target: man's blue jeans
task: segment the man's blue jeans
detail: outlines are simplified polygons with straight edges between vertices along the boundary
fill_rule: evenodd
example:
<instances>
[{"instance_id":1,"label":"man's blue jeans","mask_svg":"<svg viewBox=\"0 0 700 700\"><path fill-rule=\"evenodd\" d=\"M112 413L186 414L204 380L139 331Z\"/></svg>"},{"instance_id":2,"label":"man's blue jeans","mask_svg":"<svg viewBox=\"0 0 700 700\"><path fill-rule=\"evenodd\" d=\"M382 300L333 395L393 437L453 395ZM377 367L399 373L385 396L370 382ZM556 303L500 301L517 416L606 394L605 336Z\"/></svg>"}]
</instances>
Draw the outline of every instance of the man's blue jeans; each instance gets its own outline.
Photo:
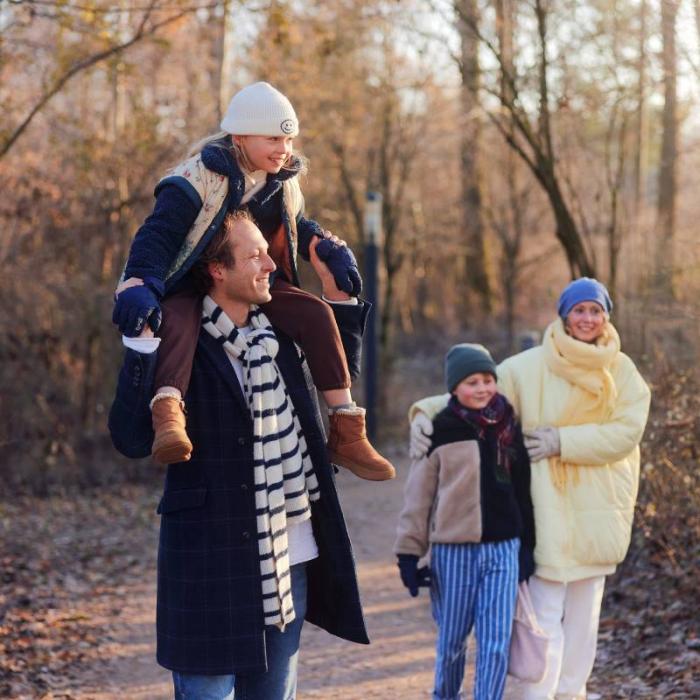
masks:
<instances>
[{"instance_id":1,"label":"man's blue jeans","mask_svg":"<svg viewBox=\"0 0 700 700\"><path fill-rule=\"evenodd\" d=\"M306 611L307 583L305 562L290 567L292 594L296 618L282 633L277 627L265 627L267 664L268 670L259 674L206 676L202 675L190 675L173 672L174 694L175 700L234 700L293 700L296 696L298 654L301 630Z\"/></svg>"}]
</instances>

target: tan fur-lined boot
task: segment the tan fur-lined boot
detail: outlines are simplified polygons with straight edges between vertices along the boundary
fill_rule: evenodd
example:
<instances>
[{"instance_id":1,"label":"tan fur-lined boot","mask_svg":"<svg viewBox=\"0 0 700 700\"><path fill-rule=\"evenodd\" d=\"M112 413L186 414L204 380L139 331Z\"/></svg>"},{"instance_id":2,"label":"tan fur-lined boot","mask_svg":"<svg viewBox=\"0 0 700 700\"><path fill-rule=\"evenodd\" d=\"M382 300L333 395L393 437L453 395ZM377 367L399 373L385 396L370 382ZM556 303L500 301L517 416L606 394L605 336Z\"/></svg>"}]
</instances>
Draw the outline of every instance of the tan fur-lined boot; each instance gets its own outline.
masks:
<instances>
[{"instance_id":1,"label":"tan fur-lined boot","mask_svg":"<svg viewBox=\"0 0 700 700\"><path fill-rule=\"evenodd\" d=\"M193 447L186 433L186 421L184 411L184 403L179 397L168 394L157 394L151 402L152 420L154 432L154 439L152 447L152 457L157 463L167 465L190 460Z\"/></svg>"},{"instance_id":2,"label":"tan fur-lined boot","mask_svg":"<svg viewBox=\"0 0 700 700\"><path fill-rule=\"evenodd\" d=\"M396 473L392 464L378 453L370 443L367 438L365 426L365 409L358 407L336 409L330 413L329 418L330 429L327 445L330 461L349 470L357 476L365 480L380 481L393 479Z\"/></svg>"}]
</instances>

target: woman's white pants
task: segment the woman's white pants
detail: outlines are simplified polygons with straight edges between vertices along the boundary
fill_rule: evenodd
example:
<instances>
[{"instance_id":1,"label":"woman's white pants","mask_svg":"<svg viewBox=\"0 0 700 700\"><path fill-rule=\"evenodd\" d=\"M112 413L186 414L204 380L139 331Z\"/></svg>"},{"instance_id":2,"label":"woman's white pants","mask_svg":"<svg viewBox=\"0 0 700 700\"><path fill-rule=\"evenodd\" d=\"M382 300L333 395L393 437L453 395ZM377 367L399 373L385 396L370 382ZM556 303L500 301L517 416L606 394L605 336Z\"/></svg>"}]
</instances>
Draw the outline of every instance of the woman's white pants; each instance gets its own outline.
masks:
<instances>
[{"instance_id":1,"label":"woman's white pants","mask_svg":"<svg viewBox=\"0 0 700 700\"><path fill-rule=\"evenodd\" d=\"M546 675L539 684L525 684L524 700L586 700L586 683L592 670L595 658L599 620L605 580L604 576L589 578L567 583L556 582L533 576L529 579L529 587L538 622L549 637Z\"/></svg>"}]
</instances>

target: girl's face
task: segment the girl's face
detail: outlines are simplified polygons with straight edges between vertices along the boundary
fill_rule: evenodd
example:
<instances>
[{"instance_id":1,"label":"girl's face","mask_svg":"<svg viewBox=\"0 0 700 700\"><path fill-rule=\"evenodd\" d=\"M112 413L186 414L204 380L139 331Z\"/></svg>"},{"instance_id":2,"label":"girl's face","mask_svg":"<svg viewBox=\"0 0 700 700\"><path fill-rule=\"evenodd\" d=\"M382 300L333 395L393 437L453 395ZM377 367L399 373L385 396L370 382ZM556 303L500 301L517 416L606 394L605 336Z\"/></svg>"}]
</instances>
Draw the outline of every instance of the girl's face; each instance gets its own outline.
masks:
<instances>
[{"instance_id":1,"label":"girl's face","mask_svg":"<svg viewBox=\"0 0 700 700\"><path fill-rule=\"evenodd\" d=\"M495 377L489 373L474 373L464 378L455 388L452 393L463 406L467 408L478 410L485 408L497 392L497 386Z\"/></svg>"},{"instance_id":2,"label":"girl's face","mask_svg":"<svg viewBox=\"0 0 700 700\"><path fill-rule=\"evenodd\" d=\"M565 326L568 333L577 340L587 343L594 343L602 333L604 325L607 319L607 315L604 309L597 302L581 302L573 307L567 316L565 322Z\"/></svg>"},{"instance_id":3,"label":"girl's face","mask_svg":"<svg viewBox=\"0 0 700 700\"><path fill-rule=\"evenodd\" d=\"M262 170L270 174L277 174L288 160L292 152L293 136L264 136L260 135L240 136L236 135L234 139L236 144L243 150L253 170Z\"/></svg>"}]
</instances>

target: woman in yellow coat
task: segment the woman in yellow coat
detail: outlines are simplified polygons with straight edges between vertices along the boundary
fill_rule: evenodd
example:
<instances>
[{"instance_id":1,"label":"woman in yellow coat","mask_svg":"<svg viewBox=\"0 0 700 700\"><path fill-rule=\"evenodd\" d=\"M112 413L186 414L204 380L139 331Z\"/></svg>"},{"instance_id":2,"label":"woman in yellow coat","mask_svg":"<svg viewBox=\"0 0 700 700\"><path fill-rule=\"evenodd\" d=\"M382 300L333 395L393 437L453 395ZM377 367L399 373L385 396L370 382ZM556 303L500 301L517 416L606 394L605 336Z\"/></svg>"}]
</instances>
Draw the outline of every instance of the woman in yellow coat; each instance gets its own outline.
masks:
<instances>
[{"instance_id":1,"label":"woman in yellow coat","mask_svg":"<svg viewBox=\"0 0 700 700\"><path fill-rule=\"evenodd\" d=\"M608 316L613 306L606 288L596 280L582 277L565 287L558 304L559 317L546 328L542 345L507 359L498 367L498 388L511 401L521 422L532 464L531 489L536 526L535 573L528 583L538 619L550 637L547 674L539 684L526 684L525 700L577 700L586 698L586 684L595 660L598 625L605 579L625 557L629 544L639 477L639 446L648 416L650 391L631 359L620 351L620 339ZM431 416L445 405L445 396L427 398L411 406L412 453L419 454L430 444Z\"/></svg>"}]
</instances>

